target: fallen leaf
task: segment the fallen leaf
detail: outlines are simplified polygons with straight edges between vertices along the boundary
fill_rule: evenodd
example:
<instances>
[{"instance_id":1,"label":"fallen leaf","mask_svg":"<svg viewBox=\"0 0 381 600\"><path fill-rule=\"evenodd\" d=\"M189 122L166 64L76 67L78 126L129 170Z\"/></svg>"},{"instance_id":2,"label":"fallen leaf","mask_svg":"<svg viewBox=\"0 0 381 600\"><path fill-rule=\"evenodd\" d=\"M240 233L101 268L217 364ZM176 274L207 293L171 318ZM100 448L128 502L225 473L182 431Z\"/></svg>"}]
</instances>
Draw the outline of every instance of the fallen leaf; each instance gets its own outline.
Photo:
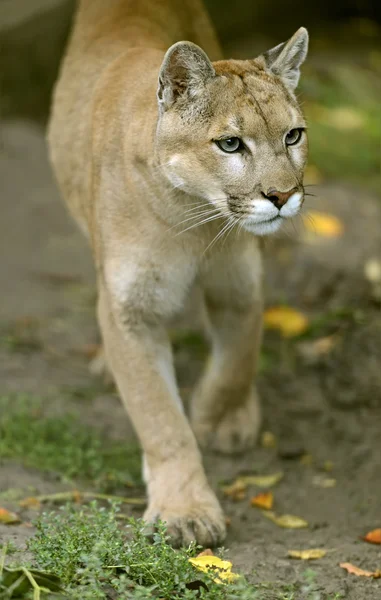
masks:
<instances>
[{"instance_id":1,"label":"fallen leaf","mask_svg":"<svg viewBox=\"0 0 381 600\"><path fill-rule=\"evenodd\" d=\"M264 323L267 328L279 330L284 337L294 337L300 335L305 332L308 327L309 322L307 318L304 314L293 308L288 306L276 306L267 309L264 313Z\"/></svg>"},{"instance_id":2,"label":"fallen leaf","mask_svg":"<svg viewBox=\"0 0 381 600\"><path fill-rule=\"evenodd\" d=\"M287 554L289 557L304 560L312 560L319 559L323 557L327 554L327 550L321 549L308 549L306 550L288 550Z\"/></svg>"},{"instance_id":3,"label":"fallen leaf","mask_svg":"<svg viewBox=\"0 0 381 600\"><path fill-rule=\"evenodd\" d=\"M273 433L269 431L266 431L262 433L261 440L261 446L268 449L275 448L277 444L276 436Z\"/></svg>"},{"instance_id":4,"label":"fallen leaf","mask_svg":"<svg viewBox=\"0 0 381 600\"><path fill-rule=\"evenodd\" d=\"M21 520L18 515L3 508L0 508L0 523L9 525L14 524L20 523L22 521Z\"/></svg>"},{"instance_id":5,"label":"fallen leaf","mask_svg":"<svg viewBox=\"0 0 381 600\"><path fill-rule=\"evenodd\" d=\"M362 569L350 563L340 563L340 567L348 571L348 572L357 576L370 577L377 579L377 578L381 578L381 570L377 570L373 572L365 570Z\"/></svg>"},{"instance_id":6,"label":"fallen leaf","mask_svg":"<svg viewBox=\"0 0 381 600\"><path fill-rule=\"evenodd\" d=\"M198 569L204 572L216 575L214 579L215 583L224 583L233 581L240 577L239 575L232 572L232 563L229 561L223 560L215 556L205 555L197 556L197 557L188 559L190 563Z\"/></svg>"},{"instance_id":7,"label":"fallen leaf","mask_svg":"<svg viewBox=\"0 0 381 600\"><path fill-rule=\"evenodd\" d=\"M19 505L24 508L32 508L39 509L41 506L41 502L35 497L28 497L18 503L20 504Z\"/></svg>"},{"instance_id":8,"label":"fallen leaf","mask_svg":"<svg viewBox=\"0 0 381 600\"><path fill-rule=\"evenodd\" d=\"M381 260L373 259L369 259L364 266L364 271L366 279L371 283L375 284L381 282Z\"/></svg>"},{"instance_id":9,"label":"fallen leaf","mask_svg":"<svg viewBox=\"0 0 381 600\"><path fill-rule=\"evenodd\" d=\"M315 475L312 480L313 485L317 487L326 488L331 488L336 486L337 481L333 478L329 478L323 475Z\"/></svg>"},{"instance_id":10,"label":"fallen leaf","mask_svg":"<svg viewBox=\"0 0 381 600\"><path fill-rule=\"evenodd\" d=\"M303 519L296 516L287 514L278 516L272 511L262 511L262 514L269 519L279 526L284 528L295 529L304 528L308 527L308 522Z\"/></svg>"},{"instance_id":11,"label":"fallen leaf","mask_svg":"<svg viewBox=\"0 0 381 600\"><path fill-rule=\"evenodd\" d=\"M210 549L205 549L196 556L196 558L198 558L202 556L214 556L214 554L212 550Z\"/></svg>"},{"instance_id":12,"label":"fallen leaf","mask_svg":"<svg viewBox=\"0 0 381 600\"><path fill-rule=\"evenodd\" d=\"M267 510L271 510L273 506L274 500L274 498L272 492L263 492L251 498L251 505L257 507Z\"/></svg>"},{"instance_id":13,"label":"fallen leaf","mask_svg":"<svg viewBox=\"0 0 381 600\"><path fill-rule=\"evenodd\" d=\"M373 544L381 544L381 528L379 528L373 530L369 532L362 538L363 540Z\"/></svg>"},{"instance_id":14,"label":"fallen leaf","mask_svg":"<svg viewBox=\"0 0 381 600\"><path fill-rule=\"evenodd\" d=\"M333 334L328 336L322 337L314 340L304 341L299 343L297 349L302 358L307 362L311 364L317 363L319 359L320 359L330 354L337 344L339 340L339 336L337 334Z\"/></svg>"},{"instance_id":15,"label":"fallen leaf","mask_svg":"<svg viewBox=\"0 0 381 600\"><path fill-rule=\"evenodd\" d=\"M241 501L246 498L246 494L247 484L240 480L241 479L237 479L230 485L222 487L222 490L225 496L229 497L232 501Z\"/></svg>"},{"instance_id":16,"label":"fallen leaf","mask_svg":"<svg viewBox=\"0 0 381 600\"><path fill-rule=\"evenodd\" d=\"M240 476L237 481L247 486L251 485L255 485L259 487L267 488L275 486L284 476L283 472L278 472L268 475L254 475Z\"/></svg>"},{"instance_id":17,"label":"fallen leaf","mask_svg":"<svg viewBox=\"0 0 381 600\"><path fill-rule=\"evenodd\" d=\"M304 223L306 230L322 237L334 238L342 236L344 231L344 224L335 216L329 213L314 211L308 211L304 219Z\"/></svg>"}]
</instances>

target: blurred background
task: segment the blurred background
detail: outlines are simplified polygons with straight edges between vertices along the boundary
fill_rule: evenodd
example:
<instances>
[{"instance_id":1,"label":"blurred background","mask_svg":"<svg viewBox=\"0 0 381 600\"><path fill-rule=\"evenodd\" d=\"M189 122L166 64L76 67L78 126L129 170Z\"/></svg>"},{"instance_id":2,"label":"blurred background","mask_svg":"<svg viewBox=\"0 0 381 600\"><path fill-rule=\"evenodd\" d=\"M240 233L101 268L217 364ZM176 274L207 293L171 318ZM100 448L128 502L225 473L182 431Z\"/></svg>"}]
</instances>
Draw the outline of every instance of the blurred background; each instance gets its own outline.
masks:
<instances>
[{"instance_id":1,"label":"blurred background","mask_svg":"<svg viewBox=\"0 0 381 600\"><path fill-rule=\"evenodd\" d=\"M306 173L308 192L303 216L276 238L266 240L266 328L261 356L258 383L264 406L264 428L276 437L271 449L263 447L235 462L208 457L208 472L216 481L246 469L286 471L280 502L285 512L298 512L319 525L313 532L315 546L345 548L347 560L356 549L357 537L372 525L379 528L381 390L381 3L370 0L321 0L315 3L298 0L205 0L228 58L250 58L288 38L302 25L309 29L311 44L298 91L309 125L310 157ZM63 489L62 478L88 476L98 488L123 492L122 481L139 476L138 453L125 457L125 443L134 436L114 389L89 374L88 363L95 356L99 343L94 310L96 298L92 262L86 244L65 211L50 171L44 137L52 90L69 31L75 2L71 0L0 0L0 490L34 486L43 494ZM251 567L254 543L259 578L273 580L272 556L285 557L288 539L274 536L259 519L247 519L247 510L228 504L227 511L234 519L228 544L239 567ZM185 320L175 325L172 333L178 379L186 401L205 360L207 349L199 333L197 317L191 309ZM324 564L320 589L342 591L347 599L366 600L377 595L352 579L353 595L347 595L333 566ZM280 580L292 581L296 570L280 559L276 568ZM321 464L334 464L330 490L324 489ZM61 475L53 481L43 472L27 468L53 469ZM65 412L76 412L75 431L65 417ZM97 468L85 461L93 445ZM119 440L118 450L107 450L110 440ZM27 532L19 528L14 534L16 542ZM105 448L105 457L97 459L98 448ZM321 483L310 485L315 475ZM3 464L4 457L17 461Z\"/></svg>"}]
</instances>

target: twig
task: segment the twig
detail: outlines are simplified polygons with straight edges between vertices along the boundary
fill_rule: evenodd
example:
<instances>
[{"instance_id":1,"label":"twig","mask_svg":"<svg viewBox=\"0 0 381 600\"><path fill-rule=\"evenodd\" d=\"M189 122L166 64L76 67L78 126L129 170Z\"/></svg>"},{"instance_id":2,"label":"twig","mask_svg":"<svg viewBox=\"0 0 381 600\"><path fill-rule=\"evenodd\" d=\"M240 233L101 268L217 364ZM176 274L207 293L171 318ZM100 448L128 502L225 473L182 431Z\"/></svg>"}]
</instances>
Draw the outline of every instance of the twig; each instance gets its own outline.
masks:
<instances>
[{"instance_id":1,"label":"twig","mask_svg":"<svg viewBox=\"0 0 381 600\"><path fill-rule=\"evenodd\" d=\"M107 500L131 505L142 506L146 504L146 498L129 498L93 492L81 492L77 490L73 490L73 491L58 493L44 495L33 497L36 502L44 503L47 502L58 502L64 500L69 500L80 501L84 499ZM27 505L29 498L26 498L19 503L22 505Z\"/></svg>"}]
</instances>

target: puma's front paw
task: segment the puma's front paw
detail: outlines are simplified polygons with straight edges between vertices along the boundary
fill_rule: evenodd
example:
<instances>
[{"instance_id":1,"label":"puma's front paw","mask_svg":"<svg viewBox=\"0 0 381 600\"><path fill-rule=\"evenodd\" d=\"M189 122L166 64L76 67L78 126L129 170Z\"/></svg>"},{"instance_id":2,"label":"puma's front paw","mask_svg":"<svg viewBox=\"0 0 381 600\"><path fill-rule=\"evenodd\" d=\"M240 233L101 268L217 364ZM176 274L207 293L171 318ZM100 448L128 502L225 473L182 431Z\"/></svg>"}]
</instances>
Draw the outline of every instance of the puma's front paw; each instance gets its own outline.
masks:
<instances>
[{"instance_id":1,"label":"puma's front paw","mask_svg":"<svg viewBox=\"0 0 381 600\"><path fill-rule=\"evenodd\" d=\"M225 409L221 416L218 412L217 406L215 412L211 411L207 414L203 409L202 402L197 402L198 409L193 411L192 420L192 427L198 441L201 446L221 453L230 454L241 453L251 448L255 445L258 435L261 423L261 418L260 403L254 388L243 403L235 404L227 404Z\"/></svg>"},{"instance_id":2,"label":"puma's front paw","mask_svg":"<svg viewBox=\"0 0 381 600\"><path fill-rule=\"evenodd\" d=\"M190 473L190 479L184 478L185 473L178 473L174 470L166 480L162 479L161 483L157 480L149 488L150 503L143 517L153 529L159 520L166 522L168 534L172 545L176 547L189 545L193 541L205 547L215 547L222 543L226 535L226 527L224 515L216 497L208 485L204 475L199 482L194 482Z\"/></svg>"}]
</instances>

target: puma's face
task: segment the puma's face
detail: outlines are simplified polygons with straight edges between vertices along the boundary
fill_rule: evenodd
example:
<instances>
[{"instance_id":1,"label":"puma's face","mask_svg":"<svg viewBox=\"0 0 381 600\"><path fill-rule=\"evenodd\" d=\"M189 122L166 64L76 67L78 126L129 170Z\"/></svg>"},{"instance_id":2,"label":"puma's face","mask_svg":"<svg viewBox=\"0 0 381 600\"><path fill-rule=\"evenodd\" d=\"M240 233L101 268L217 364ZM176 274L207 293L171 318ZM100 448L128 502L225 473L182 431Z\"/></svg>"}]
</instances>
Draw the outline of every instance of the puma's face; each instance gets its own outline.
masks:
<instances>
[{"instance_id":1,"label":"puma's face","mask_svg":"<svg viewBox=\"0 0 381 600\"><path fill-rule=\"evenodd\" d=\"M303 171L307 156L307 138L304 120L292 91L297 81L301 52L305 57L306 33L303 29L287 43L252 61L222 61L212 64L200 49L188 43L180 43L172 47L177 57L171 56L163 63L158 94L160 113L157 135L157 147L160 163L166 176L173 185L214 205L215 211L238 222L246 229L260 236L276 231L285 219L297 216L303 201ZM173 76L168 83L168 71Z\"/></svg>"}]
</instances>

